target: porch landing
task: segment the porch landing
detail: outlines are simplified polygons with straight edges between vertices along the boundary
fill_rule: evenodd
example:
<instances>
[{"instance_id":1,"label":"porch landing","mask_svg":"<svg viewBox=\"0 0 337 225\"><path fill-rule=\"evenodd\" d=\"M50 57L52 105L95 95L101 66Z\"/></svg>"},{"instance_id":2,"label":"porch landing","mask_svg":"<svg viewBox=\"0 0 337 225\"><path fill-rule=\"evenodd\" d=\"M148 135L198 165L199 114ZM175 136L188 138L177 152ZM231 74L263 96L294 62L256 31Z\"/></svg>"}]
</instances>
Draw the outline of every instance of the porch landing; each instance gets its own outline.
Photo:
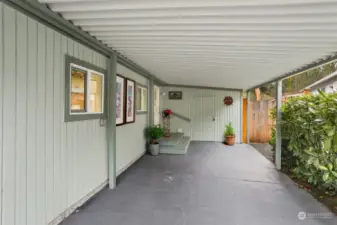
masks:
<instances>
[{"instance_id":1,"label":"porch landing","mask_svg":"<svg viewBox=\"0 0 337 225\"><path fill-rule=\"evenodd\" d=\"M186 136L185 137L183 133L172 133L170 137L165 137L161 138L159 142L160 144L160 153L163 154L186 154L190 143L190 137Z\"/></svg>"},{"instance_id":2,"label":"porch landing","mask_svg":"<svg viewBox=\"0 0 337 225\"><path fill-rule=\"evenodd\" d=\"M310 195L296 186L289 178L275 170L273 165L252 147L247 145L237 145L233 147L228 147L219 143L191 142L187 155L162 155L155 157L145 156L127 171L120 179L119 184L115 190L104 190L94 199L76 213L68 218L62 225L227 225L263 225L267 224L278 225L337 225L337 219L312 219L298 220L298 212L318 213L329 212L325 207L318 202Z\"/></svg>"}]
</instances>

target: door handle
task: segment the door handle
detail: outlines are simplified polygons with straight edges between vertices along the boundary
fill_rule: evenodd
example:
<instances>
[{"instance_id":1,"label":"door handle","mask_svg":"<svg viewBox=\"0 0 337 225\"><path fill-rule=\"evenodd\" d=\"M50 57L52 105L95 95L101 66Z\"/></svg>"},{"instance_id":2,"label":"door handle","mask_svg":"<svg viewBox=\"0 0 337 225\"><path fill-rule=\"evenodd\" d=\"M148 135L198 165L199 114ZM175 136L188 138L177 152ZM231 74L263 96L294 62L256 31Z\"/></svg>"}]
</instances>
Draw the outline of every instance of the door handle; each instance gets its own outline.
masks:
<instances>
[{"instance_id":1,"label":"door handle","mask_svg":"<svg viewBox=\"0 0 337 225\"><path fill-rule=\"evenodd\" d=\"M213 115L212 119L213 123L215 121L215 117Z\"/></svg>"}]
</instances>

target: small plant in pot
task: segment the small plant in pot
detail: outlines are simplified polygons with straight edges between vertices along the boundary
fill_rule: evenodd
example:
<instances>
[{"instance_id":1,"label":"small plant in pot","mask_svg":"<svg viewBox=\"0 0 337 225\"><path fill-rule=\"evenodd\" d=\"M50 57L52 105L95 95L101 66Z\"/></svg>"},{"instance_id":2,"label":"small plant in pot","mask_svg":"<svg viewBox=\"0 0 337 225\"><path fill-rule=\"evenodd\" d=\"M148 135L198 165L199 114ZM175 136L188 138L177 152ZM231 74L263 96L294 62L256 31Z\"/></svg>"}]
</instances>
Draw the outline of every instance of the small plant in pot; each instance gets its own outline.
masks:
<instances>
[{"instance_id":1,"label":"small plant in pot","mask_svg":"<svg viewBox=\"0 0 337 225\"><path fill-rule=\"evenodd\" d=\"M148 130L148 134L150 138L150 142L149 147L150 154L154 156L159 154L160 151L159 146L159 140L164 134L164 129L158 125L154 125L156 126L149 127Z\"/></svg>"},{"instance_id":2,"label":"small plant in pot","mask_svg":"<svg viewBox=\"0 0 337 225\"><path fill-rule=\"evenodd\" d=\"M225 139L226 144L229 145L234 145L235 143L235 134L234 129L231 122L225 126L226 128L224 133Z\"/></svg>"}]
</instances>

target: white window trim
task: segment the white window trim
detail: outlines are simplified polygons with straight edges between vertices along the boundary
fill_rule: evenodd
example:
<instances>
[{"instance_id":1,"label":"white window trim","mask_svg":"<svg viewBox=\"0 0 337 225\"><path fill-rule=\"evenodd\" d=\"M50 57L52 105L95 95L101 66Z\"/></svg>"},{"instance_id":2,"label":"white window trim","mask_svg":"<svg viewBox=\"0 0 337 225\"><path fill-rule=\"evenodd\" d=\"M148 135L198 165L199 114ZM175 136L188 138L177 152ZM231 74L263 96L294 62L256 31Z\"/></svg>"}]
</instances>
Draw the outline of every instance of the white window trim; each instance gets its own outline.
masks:
<instances>
[{"instance_id":1,"label":"white window trim","mask_svg":"<svg viewBox=\"0 0 337 225\"><path fill-rule=\"evenodd\" d=\"M138 84L137 83L136 90L137 95L138 93L138 88L142 89L141 90L141 96L140 96L141 101L140 105L141 103L141 109L143 105L143 94L142 96L143 90L147 90L146 91L147 94L146 99L148 99L148 88L144 86L142 86ZM145 109L138 110L137 108L137 113L147 113L148 111L148 103L147 101L146 109Z\"/></svg>"},{"instance_id":2,"label":"white window trim","mask_svg":"<svg viewBox=\"0 0 337 225\"><path fill-rule=\"evenodd\" d=\"M72 79L71 74L72 68L77 68L83 70L87 72L87 81L86 79L87 85L86 83L87 86L85 96L86 94L86 107L85 112L73 112L71 111L71 107L69 107L69 114L72 115L86 115L91 114L95 115L96 114L100 114L104 113L104 99L105 95L104 90L105 85L104 81L105 76L104 74L94 70L92 70L76 64L74 63L70 63L70 72L69 79L70 87L72 86ZM92 112L88 111L90 108L90 88L91 74L94 73L97 75L102 76L102 85L101 89L102 93L101 106L101 111L99 112ZM70 89L69 98L70 98L72 92L71 87Z\"/></svg>"}]
</instances>

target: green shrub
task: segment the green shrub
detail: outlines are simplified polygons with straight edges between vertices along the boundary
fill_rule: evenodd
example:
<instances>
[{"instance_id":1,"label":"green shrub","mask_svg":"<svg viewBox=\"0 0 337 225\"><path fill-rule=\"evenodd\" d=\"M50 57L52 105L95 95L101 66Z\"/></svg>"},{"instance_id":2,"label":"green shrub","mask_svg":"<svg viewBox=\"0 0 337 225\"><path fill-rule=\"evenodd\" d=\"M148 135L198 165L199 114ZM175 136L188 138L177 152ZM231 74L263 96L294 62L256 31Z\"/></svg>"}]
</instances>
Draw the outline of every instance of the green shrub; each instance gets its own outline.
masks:
<instances>
[{"instance_id":1,"label":"green shrub","mask_svg":"<svg viewBox=\"0 0 337 225\"><path fill-rule=\"evenodd\" d=\"M288 172L295 168L297 160L298 160L296 156L294 156L293 151L289 150L288 148L289 140L284 138L282 140L282 147L281 145L282 151L281 157L282 169L283 171ZM273 155L273 159L275 163L275 156L276 138L276 131L274 127L272 127L271 130L272 135L272 139L269 142L269 143L272 147Z\"/></svg>"},{"instance_id":2,"label":"green shrub","mask_svg":"<svg viewBox=\"0 0 337 225\"><path fill-rule=\"evenodd\" d=\"M164 130L161 126L157 125L153 125L155 126L150 127L147 129L148 135L151 139L151 143L158 143L158 139L160 139L163 135L164 137Z\"/></svg>"},{"instance_id":3,"label":"green shrub","mask_svg":"<svg viewBox=\"0 0 337 225\"><path fill-rule=\"evenodd\" d=\"M286 164L293 168L292 170L297 177L306 178L308 182L323 189L337 191L337 93L331 94L325 94L321 92L316 95L301 96L289 99L282 107L282 118L281 127L282 137L286 140L286 146L282 146L282 151L284 151L282 160L286 160Z\"/></svg>"},{"instance_id":4,"label":"green shrub","mask_svg":"<svg viewBox=\"0 0 337 225\"><path fill-rule=\"evenodd\" d=\"M225 125L225 130L224 135L227 136L234 136L235 134L235 132L231 122L229 124Z\"/></svg>"}]
</instances>

